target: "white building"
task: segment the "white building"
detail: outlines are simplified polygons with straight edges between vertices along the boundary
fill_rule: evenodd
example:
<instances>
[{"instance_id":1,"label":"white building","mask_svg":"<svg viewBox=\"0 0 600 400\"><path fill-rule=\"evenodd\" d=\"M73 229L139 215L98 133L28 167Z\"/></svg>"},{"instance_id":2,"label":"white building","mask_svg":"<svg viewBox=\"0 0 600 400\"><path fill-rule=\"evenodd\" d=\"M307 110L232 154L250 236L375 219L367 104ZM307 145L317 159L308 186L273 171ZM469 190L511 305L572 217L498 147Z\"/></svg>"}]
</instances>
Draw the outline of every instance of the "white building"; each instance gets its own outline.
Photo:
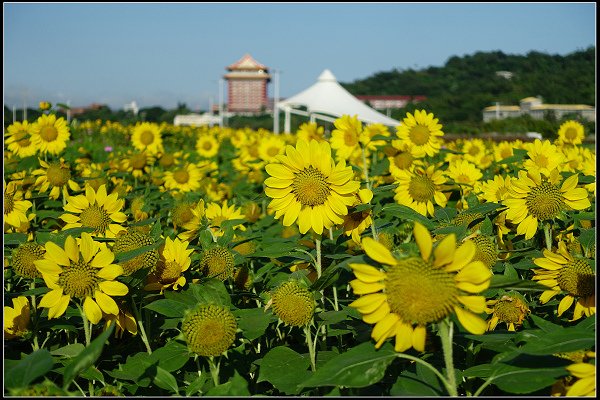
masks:
<instances>
[{"instance_id":1,"label":"white building","mask_svg":"<svg viewBox=\"0 0 600 400\"><path fill-rule=\"evenodd\" d=\"M212 126L218 124L222 121L220 116L213 115L209 113L205 113L203 114L198 114L176 115L173 124L176 126L188 125L189 126L196 126L207 125Z\"/></svg>"},{"instance_id":2,"label":"white building","mask_svg":"<svg viewBox=\"0 0 600 400\"><path fill-rule=\"evenodd\" d=\"M550 112L554 113L555 117L560 120L563 116L568 114L573 115L577 115L584 119L595 122L595 107L581 104L544 104L540 98L536 97L528 97L521 100L519 106L509 105L507 106L496 103L496 105L487 107L483 109L483 121L487 122L494 120L516 117L523 115L529 115L535 119L543 119L545 114Z\"/></svg>"}]
</instances>

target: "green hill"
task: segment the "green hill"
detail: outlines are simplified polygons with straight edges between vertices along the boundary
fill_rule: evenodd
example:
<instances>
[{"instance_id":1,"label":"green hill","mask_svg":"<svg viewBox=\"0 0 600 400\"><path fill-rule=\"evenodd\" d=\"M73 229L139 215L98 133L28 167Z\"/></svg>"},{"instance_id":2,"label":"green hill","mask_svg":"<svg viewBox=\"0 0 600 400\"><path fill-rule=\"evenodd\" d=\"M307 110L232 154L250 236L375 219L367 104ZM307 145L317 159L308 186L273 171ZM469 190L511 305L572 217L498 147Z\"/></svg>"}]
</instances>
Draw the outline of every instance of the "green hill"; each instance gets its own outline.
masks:
<instances>
[{"instance_id":1,"label":"green hill","mask_svg":"<svg viewBox=\"0 0 600 400\"><path fill-rule=\"evenodd\" d=\"M386 72L379 72L370 77L342 85L354 95L424 95L428 100L418 106L426 108L447 123L455 123L466 122L477 123L482 121L482 109L498 102L507 105L517 105L520 99L531 96L541 96L545 103L564 104L580 104L595 105L595 46L563 56L547 54L535 51L530 52L526 55L509 55L500 51L490 52L481 52L461 57L453 56L441 67L431 67L420 70L407 69L401 70L396 69ZM513 77L509 79L497 75L496 71L510 71ZM397 111L396 115L405 116L405 112Z\"/></svg>"}]
</instances>

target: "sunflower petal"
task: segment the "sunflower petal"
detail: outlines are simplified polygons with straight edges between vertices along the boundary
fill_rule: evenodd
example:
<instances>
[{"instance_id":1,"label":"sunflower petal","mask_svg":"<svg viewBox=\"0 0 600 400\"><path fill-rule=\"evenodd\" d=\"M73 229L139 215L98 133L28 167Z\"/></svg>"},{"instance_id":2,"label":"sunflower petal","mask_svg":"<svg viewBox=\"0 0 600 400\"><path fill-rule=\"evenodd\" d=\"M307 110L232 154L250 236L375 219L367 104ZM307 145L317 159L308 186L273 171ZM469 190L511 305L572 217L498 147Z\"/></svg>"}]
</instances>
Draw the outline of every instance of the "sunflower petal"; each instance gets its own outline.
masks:
<instances>
[{"instance_id":1,"label":"sunflower petal","mask_svg":"<svg viewBox=\"0 0 600 400\"><path fill-rule=\"evenodd\" d=\"M396 265L397 261L390 251L382 244L378 242L371 238L367 238L363 239L362 245L364 250L370 258L380 263L390 265Z\"/></svg>"},{"instance_id":2,"label":"sunflower petal","mask_svg":"<svg viewBox=\"0 0 600 400\"><path fill-rule=\"evenodd\" d=\"M96 302L89 296L84 299L83 309L87 317L92 324L97 324L102 318L102 312L100 308Z\"/></svg>"},{"instance_id":3,"label":"sunflower petal","mask_svg":"<svg viewBox=\"0 0 600 400\"><path fill-rule=\"evenodd\" d=\"M465 310L458 306L454 306L454 310L462 326L468 331L473 334L480 335L484 334L486 330L487 326L487 322L475 314L469 311Z\"/></svg>"},{"instance_id":4,"label":"sunflower petal","mask_svg":"<svg viewBox=\"0 0 600 400\"><path fill-rule=\"evenodd\" d=\"M128 287L124 284L120 282L116 281L103 281L98 284L101 291L105 293L110 296L119 296L126 295L129 291Z\"/></svg>"},{"instance_id":5,"label":"sunflower petal","mask_svg":"<svg viewBox=\"0 0 600 400\"><path fill-rule=\"evenodd\" d=\"M415 221L414 230L414 236L420 251L422 258L426 261L428 261L430 257L433 245L432 244L432 239L430 234L428 230L421 224Z\"/></svg>"}]
</instances>

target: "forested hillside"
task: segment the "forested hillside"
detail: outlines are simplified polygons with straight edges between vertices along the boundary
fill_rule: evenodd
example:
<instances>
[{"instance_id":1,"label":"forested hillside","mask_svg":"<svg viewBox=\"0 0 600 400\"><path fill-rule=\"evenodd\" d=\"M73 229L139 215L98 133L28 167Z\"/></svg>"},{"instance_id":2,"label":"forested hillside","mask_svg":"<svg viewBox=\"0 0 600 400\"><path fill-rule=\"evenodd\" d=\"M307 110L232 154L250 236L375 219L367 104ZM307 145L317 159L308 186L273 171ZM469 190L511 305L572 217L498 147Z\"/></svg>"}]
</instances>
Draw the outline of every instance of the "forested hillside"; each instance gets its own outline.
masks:
<instances>
[{"instance_id":1,"label":"forested hillside","mask_svg":"<svg viewBox=\"0 0 600 400\"><path fill-rule=\"evenodd\" d=\"M341 84L354 95L423 95L427 97L425 106L441 119L450 122L479 122L482 118L482 109L498 102L507 105L517 105L520 99L530 96L541 96L545 103L564 104L580 104L595 105L595 46L584 50L575 52L565 56L547 54L533 51L525 55L509 55L500 51L490 52L481 52L461 57L453 56L441 67L431 67L420 70L394 70L376 73L371 77ZM511 80L497 75L496 71L508 71L513 74Z\"/></svg>"}]
</instances>

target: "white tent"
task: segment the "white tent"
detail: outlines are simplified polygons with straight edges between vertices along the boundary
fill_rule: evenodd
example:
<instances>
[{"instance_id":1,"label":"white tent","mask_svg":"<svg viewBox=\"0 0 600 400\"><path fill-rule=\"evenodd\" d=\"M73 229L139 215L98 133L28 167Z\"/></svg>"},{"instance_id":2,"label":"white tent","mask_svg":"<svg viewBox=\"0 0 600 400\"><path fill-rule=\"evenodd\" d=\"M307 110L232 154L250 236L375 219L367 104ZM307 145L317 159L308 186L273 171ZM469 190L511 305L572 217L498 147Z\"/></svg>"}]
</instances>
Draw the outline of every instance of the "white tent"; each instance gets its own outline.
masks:
<instances>
[{"instance_id":1,"label":"white tent","mask_svg":"<svg viewBox=\"0 0 600 400\"><path fill-rule=\"evenodd\" d=\"M290 113L309 116L312 122L317 118L332 122L336 119L329 117L332 115L338 118L344 114L352 116L356 115L359 120L366 123L379 123L389 126L397 127L401 123L375 110L356 98L340 85L331 71L325 69L318 78L317 82L305 90L287 99L276 104L276 109L285 111L285 118L284 131L290 133ZM295 109L300 106L307 107L307 111ZM279 126L274 127L275 132L279 132Z\"/></svg>"}]
</instances>

